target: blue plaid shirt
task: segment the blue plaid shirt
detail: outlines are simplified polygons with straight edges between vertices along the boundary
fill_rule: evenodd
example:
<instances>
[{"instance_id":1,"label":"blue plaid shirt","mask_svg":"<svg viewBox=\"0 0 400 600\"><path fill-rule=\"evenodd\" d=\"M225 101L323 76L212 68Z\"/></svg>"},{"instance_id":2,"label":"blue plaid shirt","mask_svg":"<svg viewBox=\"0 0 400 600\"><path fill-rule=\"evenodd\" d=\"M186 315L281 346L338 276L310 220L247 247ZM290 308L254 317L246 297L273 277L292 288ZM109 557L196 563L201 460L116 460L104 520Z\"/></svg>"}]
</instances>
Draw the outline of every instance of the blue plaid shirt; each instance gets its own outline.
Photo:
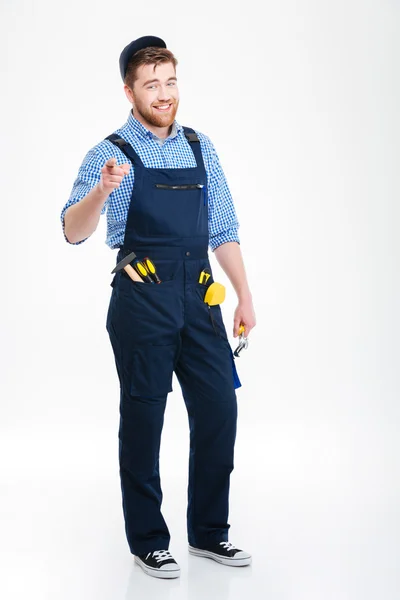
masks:
<instances>
[{"instance_id":1,"label":"blue plaid shirt","mask_svg":"<svg viewBox=\"0 0 400 600\"><path fill-rule=\"evenodd\" d=\"M209 244L212 251L224 242L235 241L240 243L238 235L239 224L230 191L216 151L209 137L195 129L199 139L207 175L209 222ZM182 126L175 120L170 134L165 140L157 137L135 118L130 110L127 122L115 132L130 143L141 159L146 168L178 168L195 167L196 163L192 150L186 139ZM118 165L129 161L121 150L108 140L103 140L88 151L82 163L68 200L61 212L61 219L64 238L68 242L65 233L64 215L68 208L85 197L100 180L101 169L109 158L116 157ZM132 165L129 174L124 177L119 188L113 190L107 199L100 214L107 212L107 229L106 244L113 249L123 244L127 216L134 180L134 169ZM80 245L88 238L75 243Z\"/></svg>"}]
</instances>

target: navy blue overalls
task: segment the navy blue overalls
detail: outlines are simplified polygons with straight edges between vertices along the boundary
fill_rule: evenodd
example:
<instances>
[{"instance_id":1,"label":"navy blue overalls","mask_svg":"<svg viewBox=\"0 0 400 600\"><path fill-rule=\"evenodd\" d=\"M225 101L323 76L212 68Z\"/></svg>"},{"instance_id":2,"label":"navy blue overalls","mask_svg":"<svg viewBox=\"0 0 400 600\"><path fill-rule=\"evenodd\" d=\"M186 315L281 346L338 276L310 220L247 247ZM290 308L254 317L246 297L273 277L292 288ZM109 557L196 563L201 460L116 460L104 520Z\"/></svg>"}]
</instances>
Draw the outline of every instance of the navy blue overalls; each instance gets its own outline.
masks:
<instances>
[{"instance_id":1,"label":"navy blue overalls","mask_svg":"<svg viewBox=\"0 0 400 600\"><path fill-rule=\"evenodd\" d=\"M209 307L204 301L205 290L213 281L213 275L208 279L207 286L197 282L204 267L211 268L208 256L208 225L207 178L199 141L193 129L185 127L184 131L197 162L195 168L146 168L132 146L115 133L106 138L120 148L134 166L134 183L127 219L124 241L117 255L117 263L132 250L140 260L147 256L153 260L162 284L133 282L122 268L114 276L106 326L113 349L120 385L119 464L126 535L131 552L136 555L159 549L169 549L170 533L161 512L162 495L159 470L159 450L167 397L172 388L173 371L177 376L188 413L190 440L187 521L188 544L201 548L217 541L228 541L228 502L230 475L234 467L234 447L236 435L237 411L236 389L240 384L219 305Z\"/></svg>"}]
</instances>

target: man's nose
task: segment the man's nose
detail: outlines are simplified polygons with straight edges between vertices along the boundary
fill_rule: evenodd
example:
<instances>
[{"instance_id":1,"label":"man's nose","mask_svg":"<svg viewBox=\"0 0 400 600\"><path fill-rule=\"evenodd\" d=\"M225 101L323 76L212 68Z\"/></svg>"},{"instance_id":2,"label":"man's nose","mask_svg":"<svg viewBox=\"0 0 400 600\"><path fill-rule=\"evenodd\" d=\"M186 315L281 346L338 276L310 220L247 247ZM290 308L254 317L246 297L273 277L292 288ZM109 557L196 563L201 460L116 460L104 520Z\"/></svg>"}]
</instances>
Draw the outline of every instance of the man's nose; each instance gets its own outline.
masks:
<instances>
[{"instance_id":1,"label":"man's nose","mask_svg":"<svg viewBox=\"0 0 400 600\"><path fill-rule=\"evenodd\" d=\"M171 100L172 98L171 92L170 88L161 86L160 85L158 97L160 99L167 100L165 99Z\"/></svg>"}]
</instances>

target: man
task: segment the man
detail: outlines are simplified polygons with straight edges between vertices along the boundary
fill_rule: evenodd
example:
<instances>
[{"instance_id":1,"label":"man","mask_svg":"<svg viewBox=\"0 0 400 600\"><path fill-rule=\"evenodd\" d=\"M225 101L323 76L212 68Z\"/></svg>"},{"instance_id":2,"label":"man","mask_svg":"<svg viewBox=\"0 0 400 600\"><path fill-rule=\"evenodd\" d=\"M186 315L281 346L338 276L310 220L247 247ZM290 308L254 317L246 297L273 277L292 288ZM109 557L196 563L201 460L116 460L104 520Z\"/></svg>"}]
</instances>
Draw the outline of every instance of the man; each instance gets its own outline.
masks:
<instances>
[{"instance_id":1,"label":"man","mask_svg":"<svg viewBox=\"0 0 400 600\"><path fill-rule=\"evenodd\" d=\"M178 124L175 118L179 103L176 69L177 60L161 38L145 35L126 46L120 56L120 69L126 95L132 106L127 123L87 152L70 197L61 214L65 240L72 244L81 244L96 230L101 215L107 210L107 245L118 250L117 263L133 250L140 260L149 257L155 265L161 284L131 280L123 269L115 273L106 324L113 350L120 384L119 458L123 508L128 544L137 564L149 575L166 578L178 577L181 570L169 551L170 534L160 510L162 499L159 470L159 450L166 402L174 371L181 387L189 418L190 442L187 529L190 554L214 559L224 565L243 566L251 563L251 555L228 542L228 502L230 474L232 470L237 416L236 388L240 386L220 307L204 302L205 292L214 281L208 256L209 245L232 283L239 300L234 317L234 338L243 323L246 337L255 325L253 305L239 245L238 224L230 192L214 146L206 135ZM205 284L199 281L200 272L208 268L210 275Z\"/></svg>"}]
</instances>

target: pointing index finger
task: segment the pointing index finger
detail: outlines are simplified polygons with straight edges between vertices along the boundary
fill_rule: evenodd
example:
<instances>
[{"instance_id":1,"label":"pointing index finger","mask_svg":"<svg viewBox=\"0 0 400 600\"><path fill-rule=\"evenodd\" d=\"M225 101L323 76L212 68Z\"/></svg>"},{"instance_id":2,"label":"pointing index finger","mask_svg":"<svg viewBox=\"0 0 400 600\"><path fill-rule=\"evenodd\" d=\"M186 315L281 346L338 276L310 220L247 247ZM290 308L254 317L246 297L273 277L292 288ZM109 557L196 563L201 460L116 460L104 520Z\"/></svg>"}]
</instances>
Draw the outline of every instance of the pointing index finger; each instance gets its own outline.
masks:
<instances>
[{"instance_id":1,"label":"pointing index finger","mask_svg":"<svg viewBox=\"0 0 400 600\"><path fill-rule=\"evenodd\" d=\"M112 168L118 165L115 163L117 162L115 157L112 158L107 160L105 164L105 166L109 168Z\"/></svg>"}]
</instances>

